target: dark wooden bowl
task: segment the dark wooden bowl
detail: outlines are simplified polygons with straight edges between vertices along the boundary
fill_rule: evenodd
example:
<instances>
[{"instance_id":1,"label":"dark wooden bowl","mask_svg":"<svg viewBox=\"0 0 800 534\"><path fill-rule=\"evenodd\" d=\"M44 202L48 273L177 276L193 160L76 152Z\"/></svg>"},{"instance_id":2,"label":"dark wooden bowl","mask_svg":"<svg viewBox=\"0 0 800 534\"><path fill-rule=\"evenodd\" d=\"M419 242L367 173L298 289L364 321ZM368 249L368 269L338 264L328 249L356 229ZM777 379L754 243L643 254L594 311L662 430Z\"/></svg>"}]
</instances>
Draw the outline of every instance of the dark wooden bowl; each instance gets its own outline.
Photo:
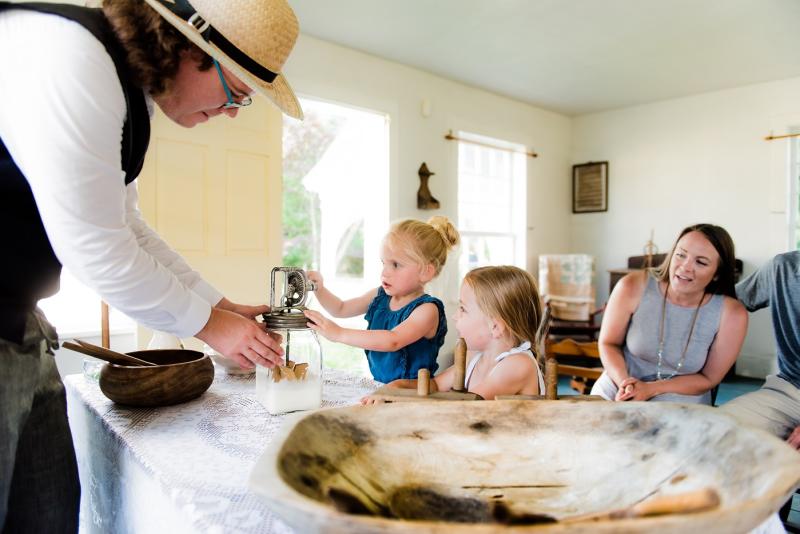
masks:
<instances>
[{"instance_id":1,"label":"dark wooden bowl","mask_svg":"<svg viewBox=\"0 0 800 534\"><path fill-rule=\"evenodd\" d=\"M126 405L148 407L165 406L184 402L198 397L208 389L214 378L214 364L208 356L198 351L177 349L165 350L147 350L130 352L131 355L159 365L153 366L123 365L107 363L101 369L99 382L101 391L110 399L117 403Z\"/></svg>"}]
</instances>

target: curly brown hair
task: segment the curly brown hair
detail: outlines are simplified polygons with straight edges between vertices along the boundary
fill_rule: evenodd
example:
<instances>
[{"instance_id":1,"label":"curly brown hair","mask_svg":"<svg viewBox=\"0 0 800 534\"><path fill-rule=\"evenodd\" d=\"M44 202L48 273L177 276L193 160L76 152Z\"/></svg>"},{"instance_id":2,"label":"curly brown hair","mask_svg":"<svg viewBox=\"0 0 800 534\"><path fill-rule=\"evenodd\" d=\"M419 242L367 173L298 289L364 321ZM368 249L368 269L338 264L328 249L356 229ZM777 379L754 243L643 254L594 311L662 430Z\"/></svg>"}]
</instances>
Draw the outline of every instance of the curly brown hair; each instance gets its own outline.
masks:
<instances>
[{"instance_id":1,"label":"curly brown hair","mask_svg":"<svg viewBox=\"0 0 800 534\"><path fill-rule=\"evenodd\" d=\"M102 9L114 32L126 50L128 62L136 84L148 90L151 95L157 96L168 90L179 69L182 52L187 51L199 60L201 71L208 70L213 64L212 58L192 43L144 1L140 0L103 0Z\"/></svg>"}]
</instances>

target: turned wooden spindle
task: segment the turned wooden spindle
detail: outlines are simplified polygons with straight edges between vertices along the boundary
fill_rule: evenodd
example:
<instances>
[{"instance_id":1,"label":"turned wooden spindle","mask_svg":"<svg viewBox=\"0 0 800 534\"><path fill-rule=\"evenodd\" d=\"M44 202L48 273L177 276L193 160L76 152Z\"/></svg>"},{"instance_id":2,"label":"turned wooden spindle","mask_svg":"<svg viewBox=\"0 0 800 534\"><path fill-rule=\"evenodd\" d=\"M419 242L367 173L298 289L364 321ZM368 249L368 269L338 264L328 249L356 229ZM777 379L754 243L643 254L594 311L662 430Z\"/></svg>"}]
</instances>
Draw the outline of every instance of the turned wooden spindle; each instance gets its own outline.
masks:
<instances>
[{"instance_id":1,"label":"turned wooden spindle","mask_svg":"<svg viewBox=\"0 0 800 534\"><path fill-rule=\"evenodd\" d=\"M423 368L418 370L417 395L420 396L428 396L430 388L430 373L428 369Z\"/></svg>"},{"instance_id":2,"label":"turned wooden spindle","mask_svg":"<svg viewBox=\"0 0 800 534\"><path fill-rule=\"evenodd\" d=\"M545 396L547 400L557 400L558 398L557 392L558 378L558 366L557 361L554 355L547 355L545 359L545 375L544 379L545 385Z\"/></svg>"},{"instance_id":3,"label":"turned wooden spindle","mask_svg":"<svg viewBox=\"0 0 800 534\"><path fill-rule=\"evenodd\" d=\"M463 338L459 338L454 351L454 374L452 390L461 392L465 390L466 357L467 349L465 341Z\"/></svg>"}]
</instances>

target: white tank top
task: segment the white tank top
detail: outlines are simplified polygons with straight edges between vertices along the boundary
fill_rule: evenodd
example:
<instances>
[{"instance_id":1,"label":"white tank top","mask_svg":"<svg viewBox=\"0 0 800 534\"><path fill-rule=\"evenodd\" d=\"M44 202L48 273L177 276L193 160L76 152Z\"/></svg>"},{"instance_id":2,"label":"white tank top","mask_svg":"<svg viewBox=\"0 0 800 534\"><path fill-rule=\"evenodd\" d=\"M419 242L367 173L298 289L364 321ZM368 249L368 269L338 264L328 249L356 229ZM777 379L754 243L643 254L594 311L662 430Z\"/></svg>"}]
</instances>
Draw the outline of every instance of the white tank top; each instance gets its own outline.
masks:
<instances>
[{"instance_id":1,"label":"white tank top","mask_svg":"<svg viewBox=\"0 0 800 534\"><path fill-rule=\"evenodd\" d=\"M525 341L520 345L500 354L495 357L495 363L500 362L508 356L514 354L524 354L528 356L533 360L536 370L537 379L539 388L539 395L544 395L545 385L537 363L535 357L530 349L531 345L530 341ZM469 385L472 374L478 362L481 358L483 354L479 352L469 363L466 372L465 389L469 390Z\"/></svg>"}]
</instances>

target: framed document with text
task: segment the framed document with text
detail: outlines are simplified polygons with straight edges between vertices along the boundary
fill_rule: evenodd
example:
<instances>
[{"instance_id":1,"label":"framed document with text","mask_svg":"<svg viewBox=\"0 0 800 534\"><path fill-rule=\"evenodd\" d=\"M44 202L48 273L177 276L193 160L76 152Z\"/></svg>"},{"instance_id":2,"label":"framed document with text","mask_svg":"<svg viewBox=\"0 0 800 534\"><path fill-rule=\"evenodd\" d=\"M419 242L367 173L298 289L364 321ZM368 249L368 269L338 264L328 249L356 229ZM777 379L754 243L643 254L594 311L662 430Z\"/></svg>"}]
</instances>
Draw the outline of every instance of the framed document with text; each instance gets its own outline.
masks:
<instances>
[{"instance_id":1,"label":"framed document with text","mask_svg":"<svg viewBox=\"0 0 800 534\"><path fill-rule=\"evenodd\" d=\"M603 212L608 210L608 162L592 162L573 166L573 213Z\"/></svg>"}]
</instances>

